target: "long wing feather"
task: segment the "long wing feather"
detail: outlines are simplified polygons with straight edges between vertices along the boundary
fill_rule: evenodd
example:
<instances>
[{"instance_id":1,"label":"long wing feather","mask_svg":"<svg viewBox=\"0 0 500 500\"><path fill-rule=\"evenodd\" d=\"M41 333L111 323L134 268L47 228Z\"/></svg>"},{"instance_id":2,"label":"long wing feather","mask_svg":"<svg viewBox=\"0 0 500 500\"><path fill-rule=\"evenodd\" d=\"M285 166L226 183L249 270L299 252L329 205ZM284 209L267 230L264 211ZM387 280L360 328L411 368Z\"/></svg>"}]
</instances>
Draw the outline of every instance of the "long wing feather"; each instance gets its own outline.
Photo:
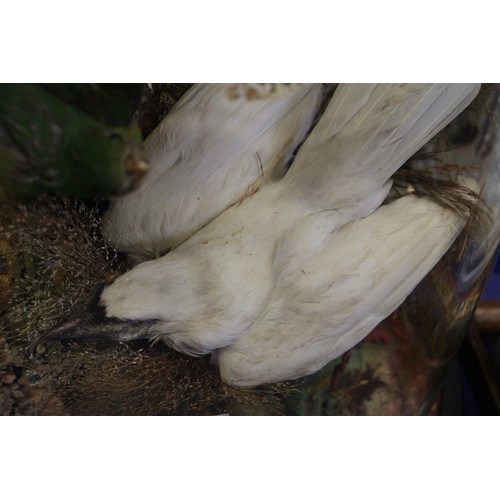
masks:
<instances>
[{"instance_id":1,"label":"long wing feather","mask_svg":"<svg viewBox=\"0 0 500 500\"><path fill-rule=\"evenodd\" d=\"M479 90L479 85L473 84L344 84L339 86L323 116L300 149L294 162L285 179L295 191L295 195L304 198L311 206L322 207L359 203L359 216L366 215L378 205L373 206L373 200L380 197L381 192L386 193L390 187L390 178L396 170L442 128L460 113L472 100Z\"/></svg>"}]
</instances>

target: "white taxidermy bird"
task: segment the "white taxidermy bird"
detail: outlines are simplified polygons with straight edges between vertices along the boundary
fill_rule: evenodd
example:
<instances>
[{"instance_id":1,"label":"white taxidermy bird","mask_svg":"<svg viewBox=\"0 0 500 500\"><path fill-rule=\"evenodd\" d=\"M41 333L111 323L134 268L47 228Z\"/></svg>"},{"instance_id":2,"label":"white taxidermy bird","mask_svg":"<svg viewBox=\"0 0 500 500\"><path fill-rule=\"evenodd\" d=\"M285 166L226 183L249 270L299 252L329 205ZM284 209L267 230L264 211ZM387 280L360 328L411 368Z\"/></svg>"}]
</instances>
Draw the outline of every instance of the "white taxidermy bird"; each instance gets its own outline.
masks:
<instances>
[{"instance_id":1,"label":"white taxidermy bird","mask_svg":"<svg viewBox=\"0 0 500 500\"><path fill-rule=\"evenodd\" d=\"M113 201L103 220L103 233L108 244L138 260L155 258L176 247L231 205L239 202L269 180L281 177L294 150L309 130L321 101L321 84L247 84L196 84L189 90L145 141L143 154L152 168L138 189Z\"/></svg>"},{"instance_id":2,"label":"white taxidermy bird","mask_svg":"<svg viewBox=\"0 0 500 500\"><path fill-rule=\"evenodd\" d=\"M465 223L459 215L427 198L408 195L381 207L392 185L391 176L409 158L468 105L478 92L479 84L339 84L322 117L299 150L288 172L279 180L266 182L255 194L230 207L165 256L138 265L101 290L94 316L74 319L53 332L53 337L99 335L122 340L138 338L160 339L181 352L196 355L211 354L224 380L233 385L249 386L310 375L361 341L376 325L396 309L450 247ZM477 189L473 179L461 179L470 188Z\"/></svg>"}]
</instances>

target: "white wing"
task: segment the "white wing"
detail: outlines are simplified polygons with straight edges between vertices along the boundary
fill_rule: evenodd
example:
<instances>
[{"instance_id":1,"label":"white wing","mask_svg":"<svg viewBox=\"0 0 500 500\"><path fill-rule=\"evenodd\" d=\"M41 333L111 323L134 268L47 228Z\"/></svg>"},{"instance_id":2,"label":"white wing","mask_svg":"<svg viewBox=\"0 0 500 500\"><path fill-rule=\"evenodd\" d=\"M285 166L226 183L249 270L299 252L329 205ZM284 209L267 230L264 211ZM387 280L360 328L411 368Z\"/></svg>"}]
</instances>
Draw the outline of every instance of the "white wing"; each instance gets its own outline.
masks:
<instances>
[{"instance_id":1,"label":"white wing","mask_svg":"<svg viewBox=\"0 0 500 500\"><path fill-rule=\"evenodd\" d=\"M380 322L397 308L444 254L460 232L464 222L457 215L432 201L411 195L381 207L368 217L351 223L336 231L321 251L294 272L280 278L267 301L267 306L249 330L236 342L215 354L222 376L229 384L245 386L296 378L313 373L358 343Z\"/></svg>"},{"instance_id":2,"label":"white wing","mask_svg":"<svg viewBox=\"0 0 500 500\"><path fill-rule=\"evenodd\" d=\"M293 151L310 127L321 100L321 84L306 84L263 86L238 86L226 84L198 84L188 91L145 142L145 156L152 168L139 189L113 202L103 221L103 232L108 243L125 252L152 258L178 245L232 204L236 203L271 178L280 176Z\"/></svg>"},{"instance_id":3,"label":"white wing","mask_svg":"<svg viewBox=\"0 0 500 500\"><path fill-rule=\"evenodd\" d=\"M391 184L390 178L397 169L468 105L479 91L480 85L476 84L341 84L336 90L330 103L321 119L300 149L285 179L295 191L295 196L305 198L311 207L322 208L332 206L339 208L358 205L356 218L366 215L379 205L379 198L384 198Z\"/></svg>"}]
</instances>

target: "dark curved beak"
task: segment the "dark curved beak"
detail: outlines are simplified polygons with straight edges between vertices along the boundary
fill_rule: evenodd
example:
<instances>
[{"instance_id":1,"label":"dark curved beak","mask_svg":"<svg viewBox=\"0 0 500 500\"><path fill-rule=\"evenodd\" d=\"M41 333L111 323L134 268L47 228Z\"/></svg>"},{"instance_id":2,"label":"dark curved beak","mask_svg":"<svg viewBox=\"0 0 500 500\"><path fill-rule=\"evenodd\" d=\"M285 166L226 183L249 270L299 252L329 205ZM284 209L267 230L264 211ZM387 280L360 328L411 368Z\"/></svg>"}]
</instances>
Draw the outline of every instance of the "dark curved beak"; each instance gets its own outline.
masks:
<instances>
[{"instance_id":1,"label":"dark curved beak","mask_svg":"<svg viewBox=\"0 0 500 500\"><path fill-rule=\"evenodd\" d=\"M110 283L108 282L98 286L95 291L90 301L84 306L74 311L69 317L62 321L59 325L43 334L40 340L61 340L84 339L106 340L117 341L126 341L139 339L148 337L148 332L154 321L132 321L106 317L105 308L99 303L103 288Z\"/></svg>"},{"instance_id":2,"label":"dark curved beak","mask_svg":"<svg viewBox=\"0 0 500 500\"><path fill-rule=\"evenodd\" d=\"M133 322L111 318L95 321L93 317L83 316L84 317L72 318L67 320L55 328L42 335L43 339L54 340L89 339L119 341L126 341L146 338L151 322Z\"/></svg>"}]
</instances>

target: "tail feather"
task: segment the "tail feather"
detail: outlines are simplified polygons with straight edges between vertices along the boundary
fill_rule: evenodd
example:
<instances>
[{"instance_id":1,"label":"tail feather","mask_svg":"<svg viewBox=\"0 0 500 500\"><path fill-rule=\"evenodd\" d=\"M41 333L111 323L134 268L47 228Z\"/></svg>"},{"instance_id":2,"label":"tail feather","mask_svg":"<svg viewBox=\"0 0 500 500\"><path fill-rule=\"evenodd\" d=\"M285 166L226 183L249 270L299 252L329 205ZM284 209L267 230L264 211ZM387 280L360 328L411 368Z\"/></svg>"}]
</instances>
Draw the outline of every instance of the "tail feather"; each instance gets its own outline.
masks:
<instances>
[{"instance_id":1,"label":"tail feather","mask_svg":"<svg viewBox=\"0 0 500 500\"><path fill-rule=\"evenodd\" d=\"M322 118L301 148L287 176L288 182L313 204L321 207L340 205L348 193L350 201L364 199L370 205L372 196L377 196L381 189L386 189L390 178L398 168L466 107L479 91L479 84L340 84Z\"/></svg>"}]
</instances>

